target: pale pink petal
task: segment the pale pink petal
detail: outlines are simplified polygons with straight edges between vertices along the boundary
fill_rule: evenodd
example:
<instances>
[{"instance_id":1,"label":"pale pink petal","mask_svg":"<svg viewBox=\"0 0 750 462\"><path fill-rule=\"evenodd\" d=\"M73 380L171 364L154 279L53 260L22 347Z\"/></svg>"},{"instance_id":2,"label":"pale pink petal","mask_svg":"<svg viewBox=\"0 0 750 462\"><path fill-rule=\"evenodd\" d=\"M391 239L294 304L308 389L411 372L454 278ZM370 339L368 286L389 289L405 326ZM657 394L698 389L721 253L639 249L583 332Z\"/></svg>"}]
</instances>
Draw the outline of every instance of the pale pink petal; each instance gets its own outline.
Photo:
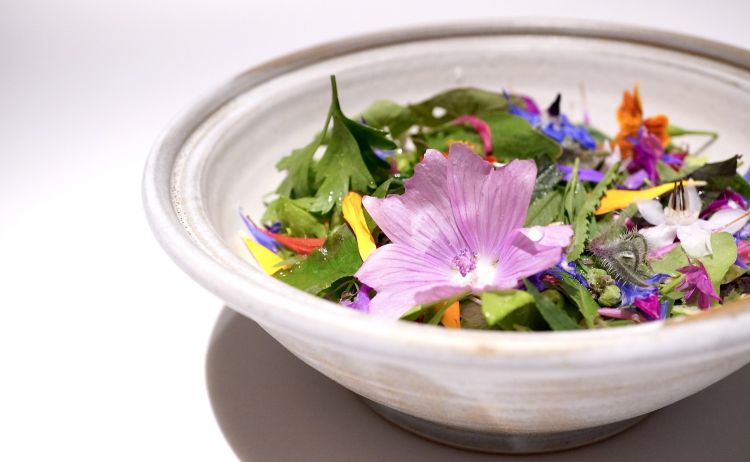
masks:
<instances>
[{"instance_id":1,"label":"pale pink petal","mask_svg":"<svg viewBox=\"0 0 750 462\"><path fill-rule=\"evenodd\" d=\"M495 169L463 144L456 143L451 146L448 158L448 191L456 222L461 234L472 250L482 257L497 258L510 232L522 226L525 220L536 177L536 166L533 161L515 160L503 167Z\"/></svg>"},{"instance_id":2,"label":"pale pink petal","mask_svg":"<svg viewBox=\"0 0 750 462\"><path fill-rule=\"evenodd\" d=\"M378 294L370 301L369 312L378 316L396 320L415 305L434 302L466 291L464 285L454 282L457 272L449 263L437 261L428 256L415 252L411 248L397 244L388 244L375 250L355 275L360 281L376 290Z\"/></svg>"},{"instance_id":3,"label":"pale pink petal","mask_svg":"<svg viewBox=\"0 0 750 462\"><path fill-rule=\"evenodd\" d=\"M677 235L683 248L688 255L695 257L701 257L712 253L711 244L711 230L697 222L690 225L677 227Z\"/></svg>"},{"instance_id":4,"label":"pale pink petal","mask_svg":"<svg viewBox=\"0 0 750 462\"><path fill-rule=\"evenodd\" d=\"M640 200L636 202L640 214L647 222L653 225L660 225L665 223L664 208L658 200L651 199L653 200Z\"/></svg>"},{"instance_id":5,"label":"pale pink petal","mask_svg":"<svg viewBox=\"0 0 750 462\"><path fill-rule=\"evenodd\" d=\"M657 249L673 243L676 236L676 226L664 224L661 224L653 227L640 229L638 232L645 237L648 244L649 249Z\"/></svg>"},{"instance_id":6,"label":"pale pink petal","mask_svg":"<svg viewBox=\"0 0 750 462\"><path fill-rule=\"evenodd\" d=\"M406 192L401 195L392 195L382 199L367 196L363 198L363 205L381 229L392 242L410 248L412 252L429 255L435 260L447 262L468 247L457 227L451 209L446 182L448 161L439 151L429 150L425 154L423 161L416 166L414 176L405 182ZM490 165L473 154L482 163Z\"/></svg>"},{"instance_id":7,"label":"pale pink petal","mask_svg":"<svg viewBox=\"0 0 750 462\"><path fill-rule=\"evenodd\" d=\"M555 266L561 261L564 247L570 244L573 233L572 228L568 225L552 225L543 227L523 228L515 230L511 235L505 247L501 253L497 266L497 271L495 279L491 287L496 289L513 288L519 280Z\"/></svg>"},{"instance_id":8,"label":"pale pink petal","mask_svg":"<svg viewBox=\"0 0 750 462\"><path fill-rule=\"evenodd\" d=\"M748 212L742 209L726 208L714 213L707 221L709 225L710 229L717 231L724 231L733 234L740 230L748 221L749 216L743 216Z\"/></svg>"}]
</instances>

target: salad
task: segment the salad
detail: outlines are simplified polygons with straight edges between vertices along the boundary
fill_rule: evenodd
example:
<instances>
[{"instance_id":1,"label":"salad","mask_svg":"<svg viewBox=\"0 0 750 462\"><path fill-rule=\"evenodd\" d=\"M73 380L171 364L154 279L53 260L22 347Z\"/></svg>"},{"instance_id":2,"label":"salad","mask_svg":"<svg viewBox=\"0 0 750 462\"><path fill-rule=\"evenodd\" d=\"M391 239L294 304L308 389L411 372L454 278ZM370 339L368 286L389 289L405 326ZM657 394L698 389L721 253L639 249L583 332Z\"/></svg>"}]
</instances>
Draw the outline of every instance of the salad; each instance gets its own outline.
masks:
<instances>
[{"instance_id":1,"label":"salad","mask_svg":"<svg viewBox=\"0 0 750 462\"><path fill-rule=\"evenodd\" d=\"M528 331L604 328L688 316L746 297L750 289L750 231L748 206L750 183L738 172L740 156L710 163L700 153L719 135L710 131L679 128L665 114L645 115L638 85L612 100L619 131L610 135L594 127L584 112L580 124L563 112L560 93L543 109L528 95L471 88L454 88L412 105L378 100L358 115L345 115L339 100L336 79L331 76L331 105L320 132L307 144L281 159L277 167L287 175L267 200L265 214L254 219L240 210L246 248L264 271L291 286L372 316L457 328Z\"/></svg>"}]
</instances>

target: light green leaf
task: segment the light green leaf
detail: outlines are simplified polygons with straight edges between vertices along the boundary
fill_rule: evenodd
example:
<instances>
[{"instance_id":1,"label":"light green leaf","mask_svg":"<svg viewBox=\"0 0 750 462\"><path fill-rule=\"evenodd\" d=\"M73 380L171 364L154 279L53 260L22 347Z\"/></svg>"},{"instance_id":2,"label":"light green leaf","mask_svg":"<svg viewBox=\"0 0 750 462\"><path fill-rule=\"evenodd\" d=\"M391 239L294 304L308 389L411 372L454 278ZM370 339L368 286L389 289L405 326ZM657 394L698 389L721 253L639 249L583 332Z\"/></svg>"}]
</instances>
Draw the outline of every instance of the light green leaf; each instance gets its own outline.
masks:
<instances>
[{"instance_id":1,"label":"light green leaf","mask_svg":"<svg viewBox=\"0 0 750 462\"><path fill-rule=\"evenodd\" d=\"M528 292L517 290L507 290L509 291L485 292L481 294L481 307L484 315L489 326L495 326L507 316L514 311L527 305L534 303L534 299Z\"/></svg>"},{"instance_id":2,"label":"light green leaf","mask_svg":"<svg viewBox=\"0 0 750 462\"><path fill-rule=\"evenodd\" d=\"M730 267L735 263L737 256L737 249L735 241L731 234L726 232L714 233L711 237L712 254L699 258L703 264L710 279L717 293L719 293L719 287L723 278L727 273Z\"/></svg>"}]
</instances>

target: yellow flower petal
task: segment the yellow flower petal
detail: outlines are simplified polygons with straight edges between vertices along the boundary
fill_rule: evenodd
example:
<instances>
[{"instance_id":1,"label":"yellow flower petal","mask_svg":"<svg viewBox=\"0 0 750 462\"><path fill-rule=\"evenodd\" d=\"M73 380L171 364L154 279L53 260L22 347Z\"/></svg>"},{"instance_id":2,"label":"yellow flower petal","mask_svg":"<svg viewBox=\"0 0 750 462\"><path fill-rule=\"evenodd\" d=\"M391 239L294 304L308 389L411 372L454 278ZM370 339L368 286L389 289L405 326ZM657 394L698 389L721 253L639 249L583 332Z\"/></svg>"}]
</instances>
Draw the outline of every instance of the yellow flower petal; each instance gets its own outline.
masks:
<instances>
[{"instance_id":1,"label":"yellow flower petal","mask_svg":"<svg viewBox=\"0 0 750 462\"><path fill-rule=\"evenodd\" d=\"M342 210L344 218L353 231L357 240L358 248L361 257L363 261L376 249L376 245L367 225L362 206L362 196L355 192L349 192L342 201Z\"/></svg>"},{"instance_id":2,"label":"yellow flower petal","mask_svg":"<svg viewBox=\"0 0 750 462\"><path fill-rule=\"evenodd\" d=\"M642 190L625 190L611 189L606 191L595 214L598 215L604 214L612 211L626 208L636 200L647 199L652 199L673 190L677 183L673 182ZM683 186L702 186L706 184L704 181L682 180Z\"/></svg>"},{"instance_id":3,"label":"yellow flower petal","mask_svg":"<svg viewBox=\"0 0 750 462\"><path fill-rule=\"evenodd\" d=\"M460 309L459 302L455 301L445 311L441 320L441 324L447 328L460 328Z\"/></svg>"},{"instance_id":4,"label":"yellow flower petal","mask_svg":"<svg viewBox=\"0 0 750 462\"><path fill-rule=\"evenodd\" d=\"M277 265L283 261L281 257L274 253L251 238L247 236L243 236L243 240L246 246L258 263L267 274L273 274L283 268Z\"/></svg>"}]
</instances>

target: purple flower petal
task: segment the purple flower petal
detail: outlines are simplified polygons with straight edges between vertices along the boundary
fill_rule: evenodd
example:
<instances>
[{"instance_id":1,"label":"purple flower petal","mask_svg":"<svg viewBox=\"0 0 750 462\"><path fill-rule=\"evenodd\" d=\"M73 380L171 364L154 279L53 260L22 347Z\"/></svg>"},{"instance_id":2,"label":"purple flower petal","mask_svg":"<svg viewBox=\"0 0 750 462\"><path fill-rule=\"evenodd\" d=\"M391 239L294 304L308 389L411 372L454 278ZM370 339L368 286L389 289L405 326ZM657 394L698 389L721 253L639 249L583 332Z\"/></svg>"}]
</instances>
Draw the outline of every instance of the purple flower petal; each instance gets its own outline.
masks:
<instances>
[{"instance_id":1,"label":"purple flower petal","mask_svg":"<svg viewBox=\"0 0 750 462\"><path fill-rule=\"evenodd\" d=\"M645 170L641 169L636 172L632 174L627 178L623 184L625 189L636 190L641 188L645 182L649 175Z\"/></svg>"},{"instance_id":2,"label":"purple flower petal","mask_svg":"<svg viewBox=\"0 0 750 462\"><path fill-rule=\"evenodd\" d=\"M262 232L247 216L240 208L239 213L243 222L255 241L275 253L280 250L281 246L276 240Z\"/></svg>"},{"instance_id":3,"label":"purple flower petal","mask_svg":"<svg viewBox=\"0 0 750 462\"><path fill-rule=\"evenodd\" d=\"M340 304L354 309L365 313L369 312L370 298L369 293L371 290L371 288L365 284L361 284L358 291L353 300L341 300Z\"/></svg>"},{"instance_id":4,"label":"purple flower petal","mask_svg":"<svg viewBox=\"0 0 750 462\"><path fill-rule=\"evenodd\" d=\"M701 212L700 217L704 219L710 216L717 211L725 208L742 209L747 209L748 205L744 197L731 189L725 189L722 193Z\"/></svg>"},{"instance_id":5,"label":"purple flower petal","mask_svg":"<svg viewBox=\"0 0 750 462\"><path fill-rule=\"evenodd\" d=\"M628 170L632 173L642 169L646 172L651 182L655 184L658 183L659 179L657 168L657 161L660 160L664 152L664 150L658 137L647 133L645 130L642 129L637 139L633 140L634 144L633 156L628 166Z\"/></svg>"},{"instance_id":6,"label":"purple flower petal","mask_svg":"<svg viewBox=\"0 0 750 462\"><path fill-rule=\"evenodd\" d=\"M528 275L538 273L559 263L563 255L563 248L569 244L573 234L572 228L568 225L553 225L544 227L523 228L516 230L507 243L504 251L500 256L497 275L494 284L498 288L510 288L514 286L516 281Z\"/></svg>"},{"instance_id":7,"label":"purple flower petal","mask_svg":"<svg viewBox=\"0 0 750 462\"><path fill-rule=\"evenodd\" d=\"M511 231L522 226L525 220L536 177L536 166L533 161L523 160L515 160L503 167L495 169L487 162L479 157L463 144L453 144L450 150L448 172L448 195L459 230L469 247L480 255L496 258Z\"/></svg>"},{"instance_id":8,"label":"purple flower petal","mask_svg":"<svg viewBox=\"0 0 750 462\"><path fill-rule=\"evenodd\" d=\"M699 262L695 265L682 267L676 270L685 275L683 280L677 285L675 289L683 292L685 300L692 303L696 303L699 308L703 310L708 309L711 305L713 300L720 301L720 298L716 292L702 263Z\"/></svg>"},{"instance_id":9,"label":"purple flower petal","mask_svg":"<svg viewBox=\"0 0 750 462\"><path fill-rule=\"evenodd\" d=\"M437 261L433 258L416 252L407 246L396 244L387 244L375 250L368 258L355 275L362 282L377 289L377 293L370 303L370 312L386 318L397 319L406 311L419 304L432 302L465 292L465 288L455 280L455 272L449 261Z\"/></svg>"},{"instance_id":10,"label":"purple flower petal","mask_svg":"<svg viewBox=\"0 0 750 462\"><path fill-rule=\"evenodd\" d=\"M598 183L604 179L604 174L598 170L588 169L578 169L578 176L581 181L585 181ZM559 164L558 167L563 173L564 175L563 179L568 182L572 176L573 167Z\"/></svg>"},{"instance_id":11,"label":"purple flower petal","mask_svg":"<svg viewBox=\"0 0 750 462\"><path fill-rule=\"evenodd\" d=\"M406 182L405 194L389 196L384 199L369 197L363 199L364 206L392 243L379 248L369 256L354 276L378 292L370 304L370 313L395 320L413 306L464 293L517 287L519 280L556 264L560 261L563 247L569 244L573 232L569 225L522 228L536 175L536 167L532 161L514 161L502 168L495 169L462 144L453 144L447 158L431 149L416 168L414 176Z\"/></svg>"},{"instance_id":12,"label":"purple flower petal","mask_svg":"<svg viewBox=\"0 0 750 462\"><path fill-rule=\"evenodd\" d=\"M416 166L414 175L405 182L406 193L399 195L391 195L383 199L379 199L368 196L363 197L363 205L380 228L392 242L412 249L417 252L430 256L437 261L448 261L447 255L453 256L468 247L455 222L452 211L446 184L448 161L443 154L435 150L427 150L423 160ZM489 167L489 164L472 152L472 156ZM465 146L458 143L452 146Z\"/></svg>"}]
</instances>

